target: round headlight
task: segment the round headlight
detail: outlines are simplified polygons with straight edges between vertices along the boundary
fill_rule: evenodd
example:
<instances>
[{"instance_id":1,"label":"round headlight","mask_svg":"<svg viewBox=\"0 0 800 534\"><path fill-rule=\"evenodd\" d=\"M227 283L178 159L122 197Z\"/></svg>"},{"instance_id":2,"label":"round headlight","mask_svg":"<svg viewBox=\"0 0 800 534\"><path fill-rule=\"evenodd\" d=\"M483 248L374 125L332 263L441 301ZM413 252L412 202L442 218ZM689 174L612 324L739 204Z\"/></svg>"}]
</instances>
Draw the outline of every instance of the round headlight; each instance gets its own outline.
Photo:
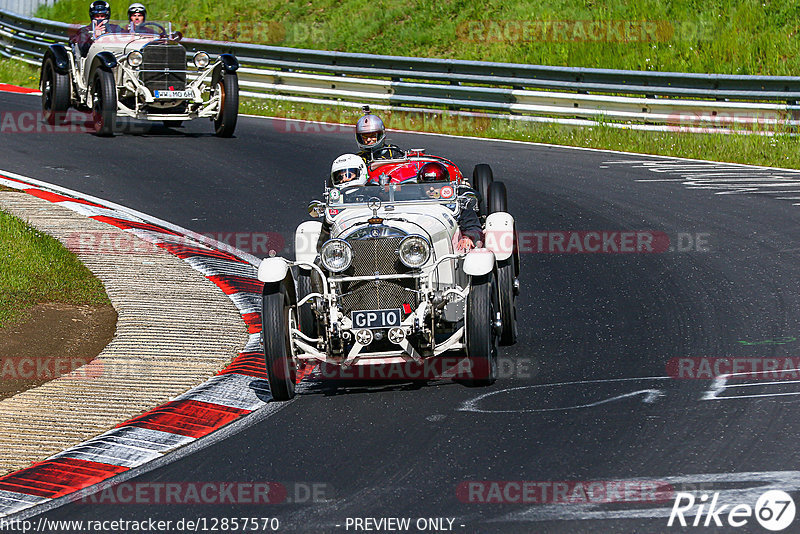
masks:
<instances>
[{"instance_id":1,"label":"round headlight","mask_svg":"<svg viewBox=\"0 0 800 534\"><path fill-rule=\"evenodd\" d=\"M430 245L427 240L420 236L413 235L404 238L399 247L399 256L402 263L408 267L413 268L418 268L425 264L430 257L431 249Z\"/></svg>"},{"instance_id":2,"label":"round headlight","mask_svg":"<svg viewBox=\"0 0 800 534\"><path fill-rule=\"evenodd\" d=\"M345 270L352 264L352 248L346 241L339 239L331 239L322 246L321 253L321 259L324 267L329 271L337 273Z\"/></svg>"},{"instance_id":3,"label":"round headlight","mask_svg":"<svg viewBox=\"0 0 800 534\"><path fill-rule=\"evenodd\" d=\"M137 67L141 65L143 61L143 57L140 51L131 51L127 56L127 63L132 67Z\"/></svg>"},{"instance_id":4,"label":"round headlight","mask_svg":"<svg viewBox=\"0 0 800 534\"><path fill-rule=\"evenodd\" d=\"M194 55L193 61L196 67L200 69L206 68L210 62L210 59L208 54L204 52L199 52Z\"/></svg>"}]
</instances>

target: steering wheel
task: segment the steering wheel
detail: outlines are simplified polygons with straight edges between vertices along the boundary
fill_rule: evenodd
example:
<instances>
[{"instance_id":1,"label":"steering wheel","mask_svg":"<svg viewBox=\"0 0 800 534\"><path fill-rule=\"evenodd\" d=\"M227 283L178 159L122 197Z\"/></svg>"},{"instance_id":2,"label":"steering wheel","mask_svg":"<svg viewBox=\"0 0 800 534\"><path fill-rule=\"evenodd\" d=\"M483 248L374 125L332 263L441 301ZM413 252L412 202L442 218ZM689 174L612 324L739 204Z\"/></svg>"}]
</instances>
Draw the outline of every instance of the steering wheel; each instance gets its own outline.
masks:
<instances>
[{"instance_id":1,"label":"steering wheel","mask_svg":"<svg viewBox=\"0 0 800 534\"><path fill-rule=\"evenodd\" d=\"M163 38L167 36L166 30L161 24L154 22L145 22L137 26L141 28L153 26L159 30L159 36Z\"/></svg>"}]
</instances>

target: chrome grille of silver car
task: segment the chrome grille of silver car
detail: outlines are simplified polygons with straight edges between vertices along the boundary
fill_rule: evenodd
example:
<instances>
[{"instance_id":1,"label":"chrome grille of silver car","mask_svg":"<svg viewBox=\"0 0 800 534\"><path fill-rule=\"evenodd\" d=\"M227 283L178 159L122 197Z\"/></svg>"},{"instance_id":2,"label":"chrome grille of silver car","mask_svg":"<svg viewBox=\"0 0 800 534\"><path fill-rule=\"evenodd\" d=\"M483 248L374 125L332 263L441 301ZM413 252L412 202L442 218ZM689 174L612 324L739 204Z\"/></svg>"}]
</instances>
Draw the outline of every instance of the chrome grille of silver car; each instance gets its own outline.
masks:
<instances>
[{"instance_id":1,"label":"chrome grille of silver car","mask_svg":"<svg viewBox=\"0 0 800 534\"><path fill-rule=\"evenodd\" d=\"M400 308L404 304L409 304L415 309L418 303L417 288L417 279L400 279L398 280L371 280L342 283L341 287L342 295L341 302L344 313L348 313L355 310L371 310ZM397 252L402 237L384 238L348 240L353 250L352 267L342 274L346 276L375 276L407 273L411 271L400 262Z\"/></svg>"},{"instance_id":2,"label":"chrome grille of silver car","mask_svg":"<svg viewBox=\"0 0 800 534\"><path fill-rule=\"evenodd\" d=\"M142 48L143 61L140 67L141 79L144 84L150 91L161 90L184 90L186 86L186 51L182 45L173 43L157 42L148 44Z\"/></svg>"}]
</instances>

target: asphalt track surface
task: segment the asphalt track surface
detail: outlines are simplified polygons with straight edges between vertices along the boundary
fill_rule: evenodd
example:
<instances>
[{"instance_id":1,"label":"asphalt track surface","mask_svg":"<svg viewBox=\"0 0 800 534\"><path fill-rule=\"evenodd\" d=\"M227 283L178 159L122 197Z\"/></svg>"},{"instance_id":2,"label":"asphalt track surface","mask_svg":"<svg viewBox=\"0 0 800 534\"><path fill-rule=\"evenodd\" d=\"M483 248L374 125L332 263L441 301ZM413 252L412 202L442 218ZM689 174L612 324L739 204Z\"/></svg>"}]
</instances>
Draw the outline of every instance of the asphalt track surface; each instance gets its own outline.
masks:
<instances>
[{"instance_id":1,"label":"asphalt track surface","mask_svg":"<svg viewBox=\"0 0 800 534\"><path fill-rule=\"evenodd\" d=\"M704 234L705 249L647 254L522 254L519 343L500 352L514 370L490 388L473 389L443 379L415 389L404 383L362 383L339 389L312 386L282 410L192 454L128 481L132 483L282 482L295 502L270 505L232 504L217 505L72 503L45 514L48 519L115 520L246 517L278 517L283 532L355 532L347 518L451 518L455 532L665 532L672 501L554 504L465 502L458 488L468 481L656 481L677 490L698 489L752 505L767 483L796 497L800 488L797 405L800 382L755 380L749 388L727 388L708 380L666 379L669 360L683 357L756 358L797 356L800 334L800 224L800 208L774 194L741 193L721 195L714 188L686 188L677 175L655 173L630 160L667 164L662 160L630 155L392 132L389 139L405 148L420 147L452 159L468 174L475 163L488 162L509 189L509 208L520 231L660 231L677 241L678 234ZM0 133L0 167L109 200L203 233L280 233L287 238L306 217L305 205L320 191L331 160L355 147L351 130L326 131L283 121L241 117L235 139L215 139L210 123L197 121L175 131L160 127L103 140L87 134ZM0 94L0 112L37 111L36 97ZM324 498L312 502L299 498L311 484L322 484ZM766 532L752 519L740 531ZM726 527L685 529L730 532ZM785 531L800 531L800 519Z\"/></svg>"}]
</instances>

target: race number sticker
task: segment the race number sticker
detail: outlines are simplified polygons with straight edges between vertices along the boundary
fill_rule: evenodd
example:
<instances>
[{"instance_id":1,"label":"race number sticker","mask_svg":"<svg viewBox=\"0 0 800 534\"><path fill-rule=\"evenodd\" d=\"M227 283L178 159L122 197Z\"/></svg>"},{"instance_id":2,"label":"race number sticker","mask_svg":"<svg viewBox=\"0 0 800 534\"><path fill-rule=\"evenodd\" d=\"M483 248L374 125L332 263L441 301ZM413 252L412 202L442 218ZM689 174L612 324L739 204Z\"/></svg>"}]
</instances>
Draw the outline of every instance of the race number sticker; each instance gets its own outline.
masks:
<instances>
[{"instance_id":1,"label":"race number sticker","mask_svg":"<svg viewBox=\"0 0 800 534\"><path fill-rule=\"evenodd\" d=\"M441 188L440 193L440 198L444 199L448 199L453 197L454 192L452 187L450 186L445 186Z\"/></svg>"}]
</instances>

